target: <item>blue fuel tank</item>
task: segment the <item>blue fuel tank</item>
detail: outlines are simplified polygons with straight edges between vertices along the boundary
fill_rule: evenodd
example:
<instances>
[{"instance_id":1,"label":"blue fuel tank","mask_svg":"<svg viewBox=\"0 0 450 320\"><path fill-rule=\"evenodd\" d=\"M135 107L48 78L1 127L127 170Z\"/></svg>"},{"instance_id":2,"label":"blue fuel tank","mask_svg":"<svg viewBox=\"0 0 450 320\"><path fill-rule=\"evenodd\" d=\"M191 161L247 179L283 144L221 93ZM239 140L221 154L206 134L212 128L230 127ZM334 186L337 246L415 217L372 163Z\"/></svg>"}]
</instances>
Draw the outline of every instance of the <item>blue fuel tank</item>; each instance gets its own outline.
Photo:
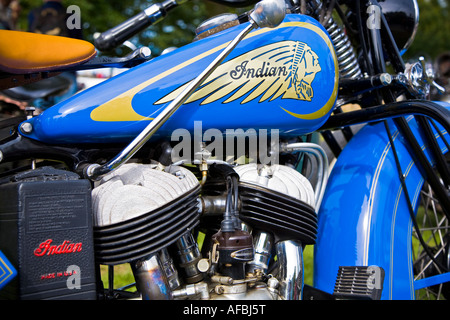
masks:
<instances>
[{"instance_id":1,"label":"blue fuel tank","mask_svg":"<svg viewBox=\"0 0 450 320\"><path fill-rule=\"evenodd\" d=\"M282 23L275 29L264 28L252 31L178 110L155 134L156 138L170 137L175 129L194 130L194 122L201 122L203 131L212 128L224 131L228 129L278 129L280 136L296 136L312 132L320 127L329 117L336 102L338 89L338 65L332 42L324 28L315 20L307 16L289 13ZM33 128L32 132L24 135L46 143L104 143L127 142L136 137L160 111L182 91L185 86L204 70L204 69L246 25L239 25L185 46L133 68L82 92L48 109L38 116L29 120Z\"/></svg>"}]
</instances>

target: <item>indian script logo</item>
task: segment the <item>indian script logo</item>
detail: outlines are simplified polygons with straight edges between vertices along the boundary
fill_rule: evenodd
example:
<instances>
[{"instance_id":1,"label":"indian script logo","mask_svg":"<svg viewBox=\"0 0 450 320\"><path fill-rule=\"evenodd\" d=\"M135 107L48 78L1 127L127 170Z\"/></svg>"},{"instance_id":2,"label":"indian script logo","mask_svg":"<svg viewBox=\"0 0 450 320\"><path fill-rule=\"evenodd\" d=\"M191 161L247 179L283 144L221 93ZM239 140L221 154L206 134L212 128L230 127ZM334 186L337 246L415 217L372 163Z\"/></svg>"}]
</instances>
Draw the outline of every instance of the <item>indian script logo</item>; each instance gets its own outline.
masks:
<instances>
[{"instance_id":1,"label":"indian script logo","mask_svg":"<svg viewBox=\"0 0 450 320\"><path fill-rule=\"evenodd\" d=\"M312 101L314 94L312 84L317 74L321 69L318 56L307 43L296 41L284 41L264 46L237 57L219 66L204 82L185 103L201 100L201 105L209 104L218 100L225 99L222 103L228 103L242 98L241 105L259 98L259 102L271 101L279 97L283 99L293 99L305 101ZM178 96L189 83L186 83L155 103L160 104L168 103Z\"/></svg>"},{"instance_id":2,"label":"indian script logo","mask_svg":"<svg viewBox=\"0 0 450 320\"><path fill-rule=\"evenodd\" d=\"M71 241L65 240L62 244L56 245L52 245L53 241L52 239L48 239L40 244L39 245L34 251L34 255L40 257L46 255L53 255L80 252L82 251L82 243L72 243Z\"/></svg>"}]
</instances>

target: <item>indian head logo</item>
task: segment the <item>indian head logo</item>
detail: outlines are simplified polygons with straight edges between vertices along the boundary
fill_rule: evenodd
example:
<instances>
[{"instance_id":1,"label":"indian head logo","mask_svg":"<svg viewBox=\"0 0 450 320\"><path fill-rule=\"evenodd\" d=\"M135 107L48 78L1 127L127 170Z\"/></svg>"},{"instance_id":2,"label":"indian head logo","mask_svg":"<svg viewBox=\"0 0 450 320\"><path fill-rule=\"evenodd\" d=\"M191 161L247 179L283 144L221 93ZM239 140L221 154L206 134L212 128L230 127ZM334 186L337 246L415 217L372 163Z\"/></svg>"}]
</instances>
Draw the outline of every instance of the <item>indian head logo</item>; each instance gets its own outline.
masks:
<instances>
[{"instance_id":1,"label":"indian head logo","mask_svg":"<svg viewBox=\"0 0 450 320\"><path fill-rule=\"evenodd\" d=\"M312 101L314 94L312 84L317 73L321 70L318 56L307 43L296 41L284 41L263 46L237 57L219 66L204 82L201 86L185 103L200 101L201 106L219 100L224 99L223 103L228 103L240 99L242 105L258 98L261 103L266 100L271 101L280 97L284 99L292 99L306 101ZM189 84L187 83L156 102L155 104L163 104L172 101Z\"/></svg>"}]
</instances>

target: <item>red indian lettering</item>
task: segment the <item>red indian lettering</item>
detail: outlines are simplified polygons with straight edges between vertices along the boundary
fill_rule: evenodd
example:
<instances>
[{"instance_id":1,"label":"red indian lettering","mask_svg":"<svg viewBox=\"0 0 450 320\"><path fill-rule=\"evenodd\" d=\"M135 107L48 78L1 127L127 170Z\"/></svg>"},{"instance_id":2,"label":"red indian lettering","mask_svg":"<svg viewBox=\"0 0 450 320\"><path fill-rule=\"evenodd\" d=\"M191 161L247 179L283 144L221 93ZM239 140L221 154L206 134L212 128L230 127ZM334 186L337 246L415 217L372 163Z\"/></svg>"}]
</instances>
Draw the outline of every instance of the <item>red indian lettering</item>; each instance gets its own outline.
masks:
<instances>
[{"instance_id":1,"label":"red indian lettering","mask_svg":"<svg viewBox=\"0 0 450 320\"><path fill-rule=\"evenodd\" d=\"M65 240L62 244L58 245L52 245L53 240L52 239L48 239L40 244L34 251L34 255L39 257L42 256L47 255L64 254L78 252L82 251L82 243L71 243L71 241Z\"/></svg>"}]
</instances>

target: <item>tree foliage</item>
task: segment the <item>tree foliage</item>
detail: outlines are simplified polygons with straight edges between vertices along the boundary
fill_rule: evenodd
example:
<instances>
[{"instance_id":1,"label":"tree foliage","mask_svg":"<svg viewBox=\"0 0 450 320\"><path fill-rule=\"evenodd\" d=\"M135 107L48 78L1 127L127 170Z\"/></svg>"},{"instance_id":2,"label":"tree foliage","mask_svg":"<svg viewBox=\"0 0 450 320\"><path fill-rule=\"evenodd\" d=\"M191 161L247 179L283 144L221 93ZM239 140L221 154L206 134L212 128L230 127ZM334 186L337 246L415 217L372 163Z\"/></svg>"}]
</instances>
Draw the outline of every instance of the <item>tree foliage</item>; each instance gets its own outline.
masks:
<instances>
[{"instance_id":1,"label":"tree foliage","mask_svg":"<svg viewBox=\"0 0 450 320\"><path fill-rule=\"evenodd\" d=\"M419 27L414 42L407 52L406 57L416 57L420 55L434 59L435 58L442 53L450 51L450 0L418 0L420 14L419 19Z\"/></svg>"},{"instance_id":2,"label":"tree foliage","mask_svg":"<svg viewBox=\"0 0 450 320\"><path fill-rule=\"evenodd\" d=\"M189 0L168 14L164 21L150 27L130 40L138 46L144 45L149 47L155 55L159 55L163 49L174 46L178 47L191 42L195 35L195 29L201 22L214 15L234 10L206 0ZM420 11L420 21L418 31L414 42L406 54L406 58L424 55L433 58L445 51L450 51L450 0L418 0ZM92 42L94 33L106 31L138 13L157 1L131 0L64 0L63 3L67 6L73 4L80 6L85 39ZM33 8L41 4L43 0L21 0L22 13L20 17L19 26L22 30L26 30L28 12ZM242 8L238 13L249 9ZM121 54L117 50L115 54Z\"/></svg>"},{"instance_id":3,"label":"tree foliage","mask_svg":"<svg viewBox=\"0 0 450 320\"><path fill-rule=\"evenodd\" d=\"M195 29L201 22L214 15L230 11L229 8L204 0L190 0L176 8L167 15L163 21L148 28L130 40L135 46L148 46L156 56L167 47L179 47L192 41L195 35ZM67 0L62 3L67 6L73 4L75 4L80 7L84 38L92 42L95 33L103 32L117 25L140 12L158 1L130 0L81 0L73 1ZM19 22L20 29L27 30L27 16L31 9L42 4L42 0L21 0L22 11ZM120 50L115 52L120 54Z\"/></svg>"}]
</instances>

